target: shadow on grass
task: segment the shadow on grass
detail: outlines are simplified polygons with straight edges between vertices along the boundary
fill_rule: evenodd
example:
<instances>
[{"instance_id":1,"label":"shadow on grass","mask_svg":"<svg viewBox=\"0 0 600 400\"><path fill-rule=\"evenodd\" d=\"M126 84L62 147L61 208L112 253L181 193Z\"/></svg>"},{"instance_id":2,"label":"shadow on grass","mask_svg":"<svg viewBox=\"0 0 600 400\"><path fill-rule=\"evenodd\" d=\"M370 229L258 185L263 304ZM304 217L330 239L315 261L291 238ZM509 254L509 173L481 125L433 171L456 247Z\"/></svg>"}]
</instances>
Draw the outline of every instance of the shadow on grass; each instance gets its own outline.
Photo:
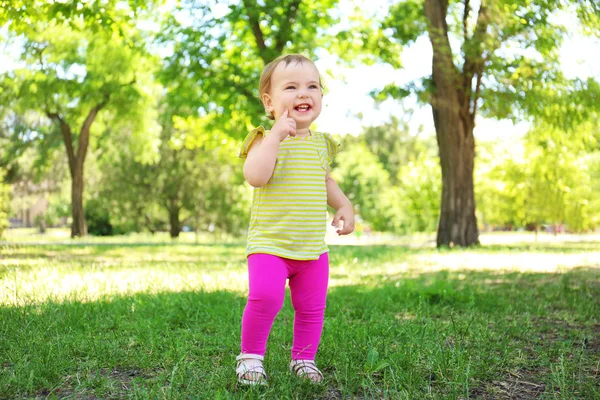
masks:
<instances>
[{"instance_id":1,"label":"shadow on grass","mask_svg":"<svg viewBox=\"0 0 600 400\"><path fill-rule=\"evenodd\" d=\"M236 385L233 369L235 355L239 353L240 321L246 298L229 292L188 292L116 296L95 302L46 303L22 307L0 307L0 397L12 398L30 396L68 398L279 398L534 398L538 396L570 398L597 398L600 373L596 363L599 356L600 276L597 269L578 269L564 274L507 274L500 276L491 272L460 271L423 273L415 277L380 277L362 285L339 287L330 289L323 338L317 361L328 379L324 385L312 386L291 377L287 370L291 345L293 313L288 298L273 327L265 362L269 376L269 386L257 389L240 388Z\"/></svg>"}]
</instances>

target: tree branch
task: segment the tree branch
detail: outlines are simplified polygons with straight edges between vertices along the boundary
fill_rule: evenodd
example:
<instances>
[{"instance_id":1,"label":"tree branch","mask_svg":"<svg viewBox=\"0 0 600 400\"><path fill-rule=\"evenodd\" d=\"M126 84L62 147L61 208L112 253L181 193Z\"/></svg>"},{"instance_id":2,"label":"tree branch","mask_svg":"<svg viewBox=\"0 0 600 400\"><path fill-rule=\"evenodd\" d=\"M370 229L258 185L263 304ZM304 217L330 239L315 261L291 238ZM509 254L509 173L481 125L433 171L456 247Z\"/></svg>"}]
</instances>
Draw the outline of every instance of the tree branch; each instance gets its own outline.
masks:
<instances>
[{"instance_id":1,"label":"tree branch","mask_svg":"<svg viewBox=\"0 0 600 400\"><path fill-rule=\"evenodd\" d=\"M465 0L464 3L463 27L463 36L465 43L468 39L468 19L470 11L470 7L469 0Z\"/></svg>"},{"instance_id":2,"label":"tree branch","mask_svg":"<svg viewBox=\"0 0 600 400\"><path fill-rule=\"evenodd\" d=\"M473 78L477 73L479 81L483 72L484 64L483 54L484 48L484 43L488 35L487 31L489 22L489 17L487 7L484 0L482 0L478 14L477 23L472 37L468 38L465 30L465 36L467 38L463 44L464 57L462 91L462 99L463 105L469 107L471 101L477 103L479 92L473 93L472 82Z\"/></svg>"},{"instance_id":3,"label":"tree branch","mask_svg":"<svg viewBox=\"0 0 600 400\"><path fill-rule=\"evenodd\" d=\"M137 79L134 72L134 76L133 78L130 82L124 83L119 85L120 88L131 85L135 84ZM110 93L105 93L104 96L105 101L104 102L104 106L107 103L110 96Z\"/></svg>"},{"instance_id":4,"label":"tree branch","mask_svg":"<svg viewBox=\"0 0 600 400\"><path fill-rule=\"evenodd\" d=\"M243 0L243 3L247 11L247 15L249 19L249 23L255 37L261 58L264 60L266 65L269 61L265 60L266 56L266 46L263 33L261 29L256 11L256 3L250 4L251 0Z\"/></svg>"},{"instance_id":5,"label":"tree branch","mask_svg":"<svg viewBox=\"0 0 600 400\"><path fill-rule=\"evenodd\" d=\"M40 48L42 49L37 49L39 50L38 53L39 61L41 66L41 70L45 72L45 67L43 59L43 53L47 46L45 47Z\"/></svg>"},{"instance_id":6,"label":"tree branch","mask_svg":"<svg viewBox=\"0 0 600 400\"><path fill-rule=\"evenodd\" d=\"M276 42L275 47L277 54L281 54L289 37L292 30L293 22L295 18L300 4L300 0L293 0L287 7L287 9L283 24L281 25L278 33Z\"/></svg>"},{"instance_id":7,"label":"tree branch","mask_svg":"<svg viewBox=\"0 0 600 400\"><path fill-rule=\"evenodd\" d=\"M472 110L470 114L473 121L475 120L477 109L477 103L480 96L481 87L483 71L485 66L485 64L488 59L488 57L486 57L482 62L476 73L477 75L477 79L475 93L473 97L473 105Z\"/></svg>"},{"instance_id":8,"label":"tree branch","mask_svg":"<svg viewBox=\"0 0 600 400\"><path fill-rule=\"evenodd\" d=\"M46 115L52 120L58 121L60 126L64 144L66 148L71 176L74 176L76 163L75 153L73 147L71 132L70 126L64 120L57 112L52 112L46 111Z\"/></svg>"},{"instance_id":9,"label":"tree branch","mask_svg":"<svg viewBox=\"0 0 600 400\"><path fill-rule=\"evenodd\" d=\"M433 72L436 88L441 89L440 85L444 85L444 90L455 90L455 83L457 83L458 73L457 69L453 61L452 50L449 42L448 33L448 27L446 22L446 18L448 5L448 0L425 0L425 14L428 20L428 31L433 50Z\"/></svg>"},{"instance_id":10,"label":"tree branch","mask_svg":"<svg viewBox=\"0 0 600 400\"><path fill-rule=\"evenodd\" d=\"M111 94L105 94L103 101L91 109L86 118L83 124L80 132L79 139L77 155L77 161L81 166L84 162L87 154L87 149L89 144L90 128L98 113L108 102Z\"/></svg>"}]
</instances>

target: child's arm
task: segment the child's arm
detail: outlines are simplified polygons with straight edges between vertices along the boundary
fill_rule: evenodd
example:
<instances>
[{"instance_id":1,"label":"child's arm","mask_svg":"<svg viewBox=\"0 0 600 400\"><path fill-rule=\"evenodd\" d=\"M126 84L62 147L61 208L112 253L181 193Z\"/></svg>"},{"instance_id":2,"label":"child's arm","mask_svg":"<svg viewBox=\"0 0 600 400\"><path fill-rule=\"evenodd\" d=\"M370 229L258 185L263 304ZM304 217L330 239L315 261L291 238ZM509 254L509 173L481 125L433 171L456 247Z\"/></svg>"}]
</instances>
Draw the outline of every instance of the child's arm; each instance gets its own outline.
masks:
<instances>
[{"instance_id":1,"label":"child's arm","mask_svg":"<svg viewBox=\"0 0 600 400\"><path fill-rule=\"evenodd\" d=\"M263 138L257 137L250 146L247 157L244 164L244 176L249 184L254 187L260 187L265 185L271 177L274 169L280 141L277 135L268 135Z\"/></svg>"},{"instance_id":2,"label":"child's arm","mask_svg":"<svg viewBox=\"0 0 600 400\"><path fill-rule=\"evenodd\" d=\"M259 187L263 186L268 182L272 175L274 170L280 142L284 140L289 135L295 135L296 131L296 124L294 120L288 117L288 110L285 110L279 119L273 126L270 134L265 137L256 138L250 146L247 157L244 164L244 176L250 185L254 187Z\"/></svg>"},{"instance_id":3,"label":"child's arm","mask_svg":"<svg viewBox=\"0 0 600 400\"><path fill-rule=\"evenodd\" d=\"M339 187L337 183L331 177L327 169L326 178L327 201L329 206L337 210L337 212L331 224L337 228L340 220L343 220L343 227L337 230L338 235L346 235L351 233L354 229L355 221L353 209L351 202Z\"/></svg>"}]
</instances>

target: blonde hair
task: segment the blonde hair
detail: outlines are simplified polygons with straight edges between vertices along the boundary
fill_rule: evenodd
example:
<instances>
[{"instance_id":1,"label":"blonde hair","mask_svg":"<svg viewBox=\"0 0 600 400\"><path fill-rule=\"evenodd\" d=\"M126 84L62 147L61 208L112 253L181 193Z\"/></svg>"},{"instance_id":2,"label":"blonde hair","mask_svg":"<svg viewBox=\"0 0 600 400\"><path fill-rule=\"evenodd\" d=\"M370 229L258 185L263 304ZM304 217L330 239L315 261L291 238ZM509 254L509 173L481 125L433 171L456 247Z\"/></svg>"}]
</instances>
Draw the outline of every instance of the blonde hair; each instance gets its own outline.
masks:
<instances>
[{"instance_id":1,"label":"blonde hair","mask_svg":"<svg viewBox=\"0 0 600 400\"><path fill-rule=\"evenodd\" d=\"M300 54L289 54L285 55L281 55L266 65L262 71L259 83L259 95L262 102L263 94L267 93L268 94L271 89L271 82L274 71L280 63L284 62L286 66L293 62L300 63L309 62L316 66L312 60ZM268 118L274 120L275 118L272 112L268 112ZM323 91L323 86L320 72L319 75L319 83L321 87Z\"/></svg>"}]
</instances>

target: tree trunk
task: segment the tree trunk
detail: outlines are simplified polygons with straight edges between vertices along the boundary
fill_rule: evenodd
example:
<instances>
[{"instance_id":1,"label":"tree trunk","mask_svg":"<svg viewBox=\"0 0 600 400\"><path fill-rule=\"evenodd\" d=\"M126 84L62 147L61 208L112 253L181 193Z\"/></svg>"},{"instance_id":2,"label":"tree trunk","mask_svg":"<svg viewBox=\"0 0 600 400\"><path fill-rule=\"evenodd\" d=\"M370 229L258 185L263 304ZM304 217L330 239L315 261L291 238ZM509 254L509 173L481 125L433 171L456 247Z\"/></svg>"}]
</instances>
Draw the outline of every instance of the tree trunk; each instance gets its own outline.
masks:
<instances>
[{"instance_id":1,"label":"tree trunk","mask_svg":"<svg viewBox=\"0 0 600 400\"><path fill-rule=\"evenodd\" d=\"M76 166L72 179L72 199L71 203L72 209L72 225L71 238L87 236L87 228L85 218L83 203L84 179L83 164L81 164Z\"/></svg>"},{"instance_id":2,"label":"tree trunk","mask_svg":"<svg viewBox=\"0 0 600 400\"><path fill-rule=\"evenodd\" d=\"M51 119L57 121L59 124L68 159L69 169L72 181L71 203L72 213L72 225L71 238L86 236L87 232L83 203L84 177L84 165L87 154L91 126L99 111L104 107L108 100L109 95L105 95L103 102L92 108L85 119L80 131L78 145L77 149L74 148L71 127L59 113L47 111L47 116Z\"/></svg>"},{"instance_id":3,"label":"tree trunk","mask_svg":"<svg viewBox=\"0 0 600 400\"><path fill-rule=\"evenodd\" d=\"M170 234L171 238L178 238L181 231L180 212L180 207L176 206L170 206L169 209Z\"/></svg>"},{"instance_id":4,"label":"tree trunk","mask_svg":"<svg viewBox=\"0 0 600 400\"><path fill-rule=\"evenodd\" d=\"M433 50L432 73L434 92L431 97L431 103L438 145L442 175L442 192L441 207L437 233L437 246L467 246L479 244L477 222L475 215L475 204L473 178L474 156L474 142L473 131L480 80L482 64L478 62L480 55L467 54L463 71L459 71L454 63L452 51L449 41L446 19L448 8L448 0L425 0L425 14L428 20L428 31ZM478 76L476 93L472 95L471 82L477 72ZM485 9L481 8L480 15L485 17ZM485 25L479 25L485 32Z\"/></svg>"},{"instance_id":5,"label":"tree trunk","mask_svg":"<svg viewBox=\"0 0 600 400\"><path fill-rule=\"evenodd\" d=\"M433 110L442 171L442 192L441 207L437 233L437 246L467 246L479 244L477 221L475 214L475 205L473 175L474 163L474 148L473 125L467 126L459 121L458 114L450 115L448 108L440 111L440 107L434 106ZM439 103L447 100L439 99Z\"/></svg>"}]
</instances>

